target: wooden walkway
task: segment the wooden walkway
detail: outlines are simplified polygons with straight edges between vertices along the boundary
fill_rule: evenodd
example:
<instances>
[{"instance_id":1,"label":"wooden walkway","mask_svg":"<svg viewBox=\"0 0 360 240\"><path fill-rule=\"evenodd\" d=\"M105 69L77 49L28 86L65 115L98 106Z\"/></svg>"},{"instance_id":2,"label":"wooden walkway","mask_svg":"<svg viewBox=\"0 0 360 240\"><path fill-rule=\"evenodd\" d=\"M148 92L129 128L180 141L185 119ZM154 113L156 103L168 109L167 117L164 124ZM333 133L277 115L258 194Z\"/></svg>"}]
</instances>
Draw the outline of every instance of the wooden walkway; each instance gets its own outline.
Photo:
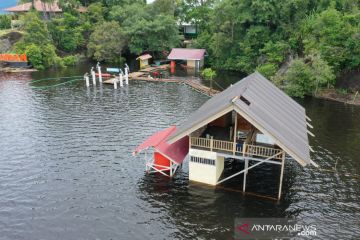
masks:
<instances>
[{"instance_id":1,"label":"wooden walkway","mask_svg":"<svg viewBox=\"0 0 360 240\"><path fill-rule=\"evenodd\" d=\"M196 78L190 78L192 77L186 78L179 77L161 78L154 78L150 76L149 76L151 71L160 70L164 70L169 66L167 65L163 65L159 67L151 67L143 69L138 72L135 72L129 73L129 81L135 81L133 80L140 81L156 82L169 83L173 83L184 84L201 93L210 96L212 96L220 92L220 91L213 89L210 92L210 88L200 83L200 79ZM114 77L107 80L103 81L103 83L110 84L114 84L114 81L119 82L119 78L118 77Z\"/></svg>"}]
</instances>

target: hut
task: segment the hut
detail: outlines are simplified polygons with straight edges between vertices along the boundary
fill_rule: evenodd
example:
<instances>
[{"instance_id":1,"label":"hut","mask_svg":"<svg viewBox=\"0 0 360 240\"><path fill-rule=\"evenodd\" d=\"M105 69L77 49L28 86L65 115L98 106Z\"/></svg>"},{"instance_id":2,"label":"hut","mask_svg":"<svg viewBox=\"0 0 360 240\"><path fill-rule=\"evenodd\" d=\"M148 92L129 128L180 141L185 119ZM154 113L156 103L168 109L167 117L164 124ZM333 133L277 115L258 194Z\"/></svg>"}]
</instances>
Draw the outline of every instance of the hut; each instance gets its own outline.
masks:
<instances>
[{"instance_id":1,"label":"hut","mask_svg":"<svg viewBox=\"0 0 360 240\"><path fill-rule=\"evenodd\" d=\"M43 12L43 18L46 19L51 15L55 15L62 14L63 10L62 9L59 5L59 2L56 0L51 2L47 2L39 0L35 0L30 2L21 4L11 7L4 9L4 11L17 14L26 13L32 10L33 9L39 12ZM77 12L83 13L87 11L87 7L80 6L77 10L79 11Z\"/></svg>"},{"instance_id":2,"label":"hut","mask_svg":"<svg viewBox=\"0 0 360 240\"><path fill-rule=\"evenodd\" d=\"M186 61L186 63L187 67L194 68L198 71L204 64L204 58L206 53L206 49L201 49L181 48L173 48L168 56L168 59L171 60L171 66L175 66L175 61Z\"/></svg>"},{"instance_id":3,"label":"hut","mask_svg":"<svg viewBox=\"0 0 360 240\"><path fill-rule=\"evenodd\" d=\"M149 66L149 59L150 59L153 57L149 54L144 54L136 58L136 60L139 60L140 64L140 69L141 69L145 68Z\"/></svg>"},{"instance_id":4,"label":"hut","mask_svg":"<svg viewBox=\"0 0 360 240\"><path fill-rule=\"evenodd\" d=\"M151 136L135 149L133 156L145 150L146 172L157 172L163 174L163 175L172 177L180 165L181 165L188 153L189 140L187 136L181 138L172 144L168 144L166 141L167 137L176 131L176 127L173 126L158 132ZM149 148L153 148L153 157L147 157Z\"/></svg>"},{"instance_id":5,"label":"hut","mask_svg":"<svg viewBox=\"0 0 360 240\"><path fill-rule=\"evenodd\" d=\"M255 72L210 99L196 111L190 115L188 119L179 126L165 139L170 145L185 137L189 139L188 153L189 165L189 180L213 185L217 185L237 176L243 173L243 193L246 189L246 177L249 170L262 164L274 164L280 166L280 179L278 195L279 200L281 196L282 182L285 162L294 160L303 167L309 164L317 166L310 158L310 148L308 140L308 134L313 135L306 127L312 128L304 108L265 78L260 73ZM224 178L224 162L227 158L245 162L243 170Z\"/></svg>"}]
</instances>

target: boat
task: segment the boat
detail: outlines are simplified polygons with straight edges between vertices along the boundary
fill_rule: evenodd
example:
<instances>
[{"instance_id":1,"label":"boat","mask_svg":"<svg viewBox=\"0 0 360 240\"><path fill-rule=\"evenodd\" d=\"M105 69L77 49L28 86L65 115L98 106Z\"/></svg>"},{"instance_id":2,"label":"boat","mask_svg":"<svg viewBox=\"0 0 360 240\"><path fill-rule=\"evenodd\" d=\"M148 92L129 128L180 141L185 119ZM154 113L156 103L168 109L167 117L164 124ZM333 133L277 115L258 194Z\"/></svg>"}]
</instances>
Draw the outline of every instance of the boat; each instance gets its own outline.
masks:
<instances>
[{"instance_id":1,"label":"boat","mask_svg":"<svg viewBox=\"0 0 360 240\"><path fill-rule=\"evenodd\" d=\"M100 75L104 78L108 78L112 77L112 74L107 73L103 73ZM95 73L95 74L98 78L100 74L99 73Z\"/></svg>"},{"instance_id":2,"label":"boat","mask_svg":"<svg viewBox=\"0 0 360 240\"><path fill-rule=\"evenodd\" d=\"M0 54L0 62L4 67L13 68L28 68L32 67L28 64L28 62L26 54Z\"/></svg>"}]
</instances>

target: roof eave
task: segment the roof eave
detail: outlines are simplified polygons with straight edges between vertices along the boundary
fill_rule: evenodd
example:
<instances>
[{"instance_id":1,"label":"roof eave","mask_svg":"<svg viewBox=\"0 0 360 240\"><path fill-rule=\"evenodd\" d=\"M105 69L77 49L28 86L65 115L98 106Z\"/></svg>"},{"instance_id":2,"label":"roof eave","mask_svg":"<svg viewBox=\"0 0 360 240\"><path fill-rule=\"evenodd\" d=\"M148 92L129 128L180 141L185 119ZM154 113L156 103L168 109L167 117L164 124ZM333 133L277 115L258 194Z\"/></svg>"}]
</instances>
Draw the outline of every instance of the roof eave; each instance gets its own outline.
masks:
<instances>
[{"instance_id":1,"label":"roof eave","mask_svg":"<svg viewBox=\"0 0 360 240\"><path fill-rule=\"evenodd\" d=\"M283 144L274 136L259 124L255 121L243 111L238 107L235 104L234 106L234 110L243 117L255 127L263 133L271 137L271 138L275 140L276 145L277 145L288 154L295 160L303 167L310 163L311 160L308 160L308 162L300 157L287 147Z\"/></svg>"},{"instance_id":2,"label":"roof eave","mask_svg":"<svg viewBox=\"0 0 360 240\"><path fill-rule=\"evenodd\" d=\"M167 141L170 145L171 144L190 134L196 130L218 118L233 110L233 107L231 103L228 104L230 105L228 105L216 113L209 117L199 122L192 127L188 129L173 136L170 135L170 136Z\"/></svg>"}]
</instances>

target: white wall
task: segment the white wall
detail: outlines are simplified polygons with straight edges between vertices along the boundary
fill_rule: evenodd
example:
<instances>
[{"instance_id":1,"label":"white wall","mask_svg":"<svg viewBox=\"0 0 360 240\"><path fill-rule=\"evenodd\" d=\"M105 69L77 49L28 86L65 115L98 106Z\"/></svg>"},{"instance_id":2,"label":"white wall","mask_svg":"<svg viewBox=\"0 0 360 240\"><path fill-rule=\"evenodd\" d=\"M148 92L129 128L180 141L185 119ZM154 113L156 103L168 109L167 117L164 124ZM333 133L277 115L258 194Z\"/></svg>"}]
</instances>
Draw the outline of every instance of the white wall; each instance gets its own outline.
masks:
<instances>
[{"instance_id":1,"label":"white wall","mask_svg":"<svg viewBox=\"0 0 360 240\"><path fill-rule=\"evenodd\" d=\"M190 159L189 164L189 180L203 183L212 185L216 185L216 184L222 173L224 168L224 157L218 157L216 152L213 152L196 149L191 148L189 151L189 156L198 157L198 158L214 160L215 161L215 165L206 164L202 163L194 162Z\"/></svg>"}]
</instances>

